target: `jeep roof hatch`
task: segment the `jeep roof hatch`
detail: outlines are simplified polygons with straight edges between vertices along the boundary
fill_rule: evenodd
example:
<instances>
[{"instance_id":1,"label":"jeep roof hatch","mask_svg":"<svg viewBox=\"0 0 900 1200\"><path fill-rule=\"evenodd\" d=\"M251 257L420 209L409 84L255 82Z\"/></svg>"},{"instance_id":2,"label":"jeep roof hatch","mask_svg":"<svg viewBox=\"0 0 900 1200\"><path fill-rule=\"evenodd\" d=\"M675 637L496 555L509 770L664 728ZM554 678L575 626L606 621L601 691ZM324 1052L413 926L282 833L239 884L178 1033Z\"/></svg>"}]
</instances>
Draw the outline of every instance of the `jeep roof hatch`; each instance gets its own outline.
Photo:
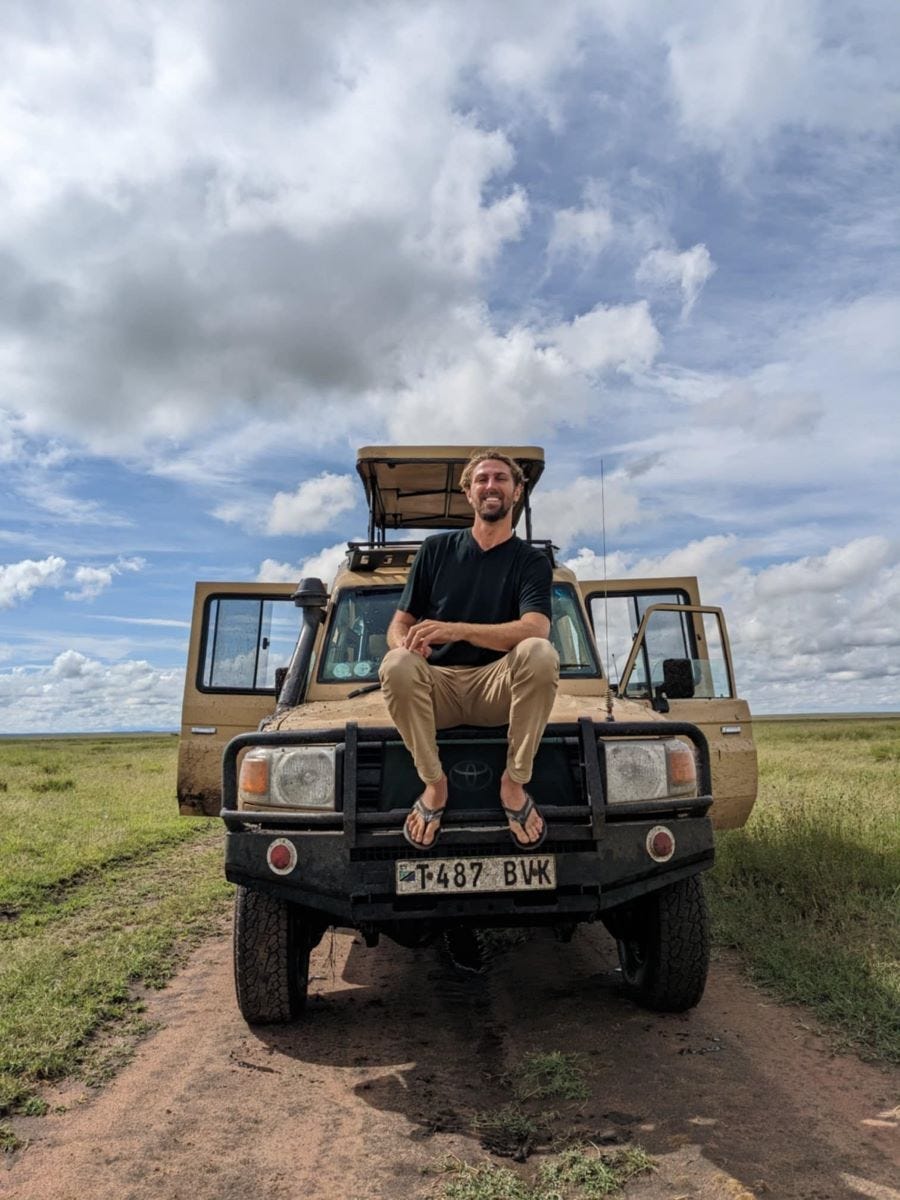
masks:
<instances>
[{"instance_id":1,"label":"jeep roof hatch","mask_svg":"<svg viewBox=\"0 0 900 1200\"><path fill-rule=\"evenodd\" d=\"M363 482L369 508L369 543L385 544L387 530L415 528L460 528L472 525L473 514L460 488L460 479L464 465L479 447L441 446L379 447L370 445L357 451L357 470ZM495 447L518 463L524 472L525 482L523 493L513 512L514 526L524 511L527 540L531 540L530 495L544 468L544 453L541 447Z\"/></svg>"}]
</instances>

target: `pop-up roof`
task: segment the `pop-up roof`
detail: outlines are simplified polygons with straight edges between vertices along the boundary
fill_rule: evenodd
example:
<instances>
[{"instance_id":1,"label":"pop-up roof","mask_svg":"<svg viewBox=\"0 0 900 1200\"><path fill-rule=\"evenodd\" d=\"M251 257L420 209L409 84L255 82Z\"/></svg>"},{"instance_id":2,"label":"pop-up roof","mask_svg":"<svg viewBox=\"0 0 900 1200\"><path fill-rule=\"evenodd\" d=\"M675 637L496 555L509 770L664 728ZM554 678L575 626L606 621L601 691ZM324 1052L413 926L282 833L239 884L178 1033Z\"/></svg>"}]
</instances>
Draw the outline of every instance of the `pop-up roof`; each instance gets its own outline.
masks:
<instances>
[{"instance_id":1,"label":"pop-up roof","mask_svg":"<svg viewBox=\"0 0 900 1200\"><path fill-rule=\"evenodd\" d=\"M479 447L439 446L377 447L361 448L357 454L357 469L363 481L370 513L369 539L383 541L388 529L421 528L454 528L471 526L474 514L460 489L460 479L464 465ZM525 489L513 512L514 525L525 509L527 529L526 536L530 537L530 494L544 468L544 449L537 447L495 447L520 464L525 475Z\"/></svg>"}]
</instances>

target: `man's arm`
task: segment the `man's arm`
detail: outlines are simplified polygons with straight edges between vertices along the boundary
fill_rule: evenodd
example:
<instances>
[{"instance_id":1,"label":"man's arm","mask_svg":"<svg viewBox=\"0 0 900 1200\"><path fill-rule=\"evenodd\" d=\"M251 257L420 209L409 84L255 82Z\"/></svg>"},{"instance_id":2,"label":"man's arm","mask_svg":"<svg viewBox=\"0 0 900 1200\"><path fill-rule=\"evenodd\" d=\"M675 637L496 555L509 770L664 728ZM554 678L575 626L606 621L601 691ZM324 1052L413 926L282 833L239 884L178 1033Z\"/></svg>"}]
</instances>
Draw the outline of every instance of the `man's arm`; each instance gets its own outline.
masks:
<instances>
[{"instance_id":1,"label":"man's arm","mask_svg":"<svg viewBox=\"0 0 900 1200\"><path fill-rule=\"evenodd\" d=\"M464 640L473 645L506 653L522 641L529 637L548 638L550 630L550 620L540 612L527 612L517 620L500 624L487 624L426 620L416 623L410 614L398 611L388 630L388 644L394 649L395 643L391 641L392 632L396 637L402 624L405 628L404 639L396 643L428 657L431 646ZM405 618L409 621L400 622L397 618Z\"/></svg>"},{"instance_id":2,"label":"man's arm","mask_svg":"<svg viewBox=\"0 0 900 1200\"><path fill-rule=\"evenodd\" d=\"M410 630L415 624L416 618L410 613L398 608L395 612L386 634L387 645L391 649L406 647L407 639Z\"/></svg>"}]
</instances>

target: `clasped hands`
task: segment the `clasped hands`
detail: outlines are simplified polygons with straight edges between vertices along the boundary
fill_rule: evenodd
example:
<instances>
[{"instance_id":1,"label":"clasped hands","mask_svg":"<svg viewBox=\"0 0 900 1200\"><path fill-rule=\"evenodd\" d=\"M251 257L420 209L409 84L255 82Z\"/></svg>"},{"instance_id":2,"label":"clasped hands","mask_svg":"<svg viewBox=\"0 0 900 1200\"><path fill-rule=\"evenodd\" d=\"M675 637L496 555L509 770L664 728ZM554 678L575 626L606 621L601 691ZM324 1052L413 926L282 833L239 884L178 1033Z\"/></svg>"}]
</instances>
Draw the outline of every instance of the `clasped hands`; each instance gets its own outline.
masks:
<instances>
[{"instance_id":1,"label":"clasped hands","mask_svg":"<svg viewBox=\"0 0 900 1200\"><path fill-rule=\"evenodd\" d=\"M410 628L403 643L405 648L426 658L430 657L432 646L462 640L464 635L464 628L463 623L427 619L419 622Z\"/></svg>"}]
</instances>

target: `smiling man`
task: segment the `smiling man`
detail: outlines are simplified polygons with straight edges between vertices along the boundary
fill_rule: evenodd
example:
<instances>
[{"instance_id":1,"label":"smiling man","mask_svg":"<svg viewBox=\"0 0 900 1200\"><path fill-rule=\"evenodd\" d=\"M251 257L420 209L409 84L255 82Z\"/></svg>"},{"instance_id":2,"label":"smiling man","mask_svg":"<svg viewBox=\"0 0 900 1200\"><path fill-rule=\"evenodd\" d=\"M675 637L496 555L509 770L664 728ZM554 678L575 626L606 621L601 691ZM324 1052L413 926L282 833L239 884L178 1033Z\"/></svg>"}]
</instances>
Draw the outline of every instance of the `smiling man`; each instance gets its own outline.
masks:
<instances>
[{"instance_id":1,"label":"smiling man","mask_svg":"<svg viewBox=\"0 0 900 1200\"><path fill-rule=\"evenodd\" d=\"M417 849L428 850L436 843L449 789L439 756L435 730L462 724L509 727L507 765L500 782L500 797L514 843L524 851L538 847L547 835L544 820L525 788L531 777L532 764L554 700L559 670L558 656L549 641L552 567L545 554L513 534L512 513L525 485L519 464L495 449L485 449L472 456L461 475L461 487L474 512L473 527L432 536L420 547L387 635L389 648L379 672L389 712L412 757L424 788L404 824L404 837Z\"/></svg>"}]
</instances>

